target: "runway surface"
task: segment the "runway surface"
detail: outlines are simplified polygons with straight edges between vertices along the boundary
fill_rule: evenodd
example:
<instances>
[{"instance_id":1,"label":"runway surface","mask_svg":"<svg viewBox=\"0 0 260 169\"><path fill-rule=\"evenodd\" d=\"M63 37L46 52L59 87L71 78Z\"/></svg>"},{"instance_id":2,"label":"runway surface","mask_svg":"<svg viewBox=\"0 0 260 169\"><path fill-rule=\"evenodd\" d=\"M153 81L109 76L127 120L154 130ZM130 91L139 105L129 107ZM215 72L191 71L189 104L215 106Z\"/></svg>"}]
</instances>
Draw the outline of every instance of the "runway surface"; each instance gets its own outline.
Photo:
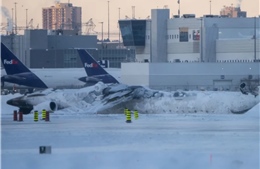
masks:
<instances>
[{"instance_id":1,"label":"runway surface","mask_svg":"<svg viewBox=\"0 0 260 169\"><path fill-rule=\"evenodd\" d=\"M151 169L156 168L167 168L188 169L192 168L235 169L259 169L259 104L245 114L240 115L228 114L208 114L204 113L176 114L140 114L137 120L132 116L132 123L126 123L126 118L124 114L101 115L102 114L61 114L51 114L49 123L42 120L35 122L33 120L33 114L24 116L23 122L19 122L13 121L12 112L8 113L2 114L2 168L25 169L31 168L46 169L44 168L53 169L61 168L65 169L84 168L112 169L117 168L147 168ZM39 146L51 146L51 154L39 154Z\"/></svg>"}]
</instances>

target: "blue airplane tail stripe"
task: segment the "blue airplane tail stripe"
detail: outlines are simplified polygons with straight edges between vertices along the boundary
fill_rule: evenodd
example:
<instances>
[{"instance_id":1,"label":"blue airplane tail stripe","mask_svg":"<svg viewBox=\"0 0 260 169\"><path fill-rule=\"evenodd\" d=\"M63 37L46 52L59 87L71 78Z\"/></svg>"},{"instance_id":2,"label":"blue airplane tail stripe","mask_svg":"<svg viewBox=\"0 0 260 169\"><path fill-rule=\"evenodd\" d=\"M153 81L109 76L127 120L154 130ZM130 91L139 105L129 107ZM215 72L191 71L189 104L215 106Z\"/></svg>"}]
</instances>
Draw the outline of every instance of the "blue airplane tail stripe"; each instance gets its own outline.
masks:
<instances>
[{"instance_id":1,"label":"blue airplane tail stripe","mask_svg":"<svg viewBox=\"0 0 260 169\"><path fill-rule=\"evenodd\" d=\"M78 51L80 57L83 64L83 66L88 76L90 76L103 75L108 74L96 61L86 50L82 49L78 49L77 51Z\"/></svg>"},{"instance_id":2,"label":"blue airplane tail stripe","mask_svg":"<svg viewBox=\"0 0 260 169\"><path fill-rule=\"evenodd\" d=\"M1 60L7 75L3 76L1 79L7 82L14 83L21 85L23 85L38 88L48 88L46 84L37 76L26 67L3 43L1 43ZM7 77L6 81L5 79L4 76L5 77Z\"/></svg>"},{"instance_id":3,"label":"blue airplane tail stripe","mask_svg":"<svg viewBox=\"0 0 260 169\"><path fill-rule=\"evenodd\" d=\"M7 74L10 75L14 74L28 72L32 72L14 55L2 42L1 45L1 60L3 65L5 69Z\"/></svg>"}]
</instances>

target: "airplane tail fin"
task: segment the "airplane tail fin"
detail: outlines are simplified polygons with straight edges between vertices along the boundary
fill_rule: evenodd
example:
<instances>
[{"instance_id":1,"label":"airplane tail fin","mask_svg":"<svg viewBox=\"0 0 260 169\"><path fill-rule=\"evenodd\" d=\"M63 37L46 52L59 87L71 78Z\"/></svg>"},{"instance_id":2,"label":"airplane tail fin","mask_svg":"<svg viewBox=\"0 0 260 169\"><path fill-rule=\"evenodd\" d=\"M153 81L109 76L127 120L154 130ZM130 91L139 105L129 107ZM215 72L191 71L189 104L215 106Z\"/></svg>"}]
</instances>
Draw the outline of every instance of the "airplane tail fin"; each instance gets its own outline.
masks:
<instances>
[{"instance_id":1,"label":"airplane tail fin","mask_svg":"<svg viewBox=\"0 0 260 169\"><path fill-rule=\"evenodd\" d=\"M78 51L80 57L83 64L83 66L88 76L90 76L103 75L108 74L102 67L101 65L96 62L96 61L86 50L82 49L78 49L77 51Z\"/></svg>"},{"instance_id":2,"label":"airplane tail fin","mask_svg":"<svg viewBox=\"0 0 260 169\"><path fill-rule=\"evenodd\" d=\"M1 60L7 74L7 75L11 75L19 73L30 72L32 72L14 55L2 42L1 44Z\"/></svg>"},{"instance_id":3,"label":"airplane tail fin","mask_svg":"<svg viewBox=\"0 0 260 169\"><path fill-rule=\"evenodd\" d=\"M1 60L7 75L2 76L1 79L2 86L4 86L4 82L8 82L31 87L42 88L48 88L44 82L37 76L26 67L3 43L1 43ZM23 74L23 76L20 75ZM27 76L30 75L29 77Z\"/></svg>"}]
</instances>

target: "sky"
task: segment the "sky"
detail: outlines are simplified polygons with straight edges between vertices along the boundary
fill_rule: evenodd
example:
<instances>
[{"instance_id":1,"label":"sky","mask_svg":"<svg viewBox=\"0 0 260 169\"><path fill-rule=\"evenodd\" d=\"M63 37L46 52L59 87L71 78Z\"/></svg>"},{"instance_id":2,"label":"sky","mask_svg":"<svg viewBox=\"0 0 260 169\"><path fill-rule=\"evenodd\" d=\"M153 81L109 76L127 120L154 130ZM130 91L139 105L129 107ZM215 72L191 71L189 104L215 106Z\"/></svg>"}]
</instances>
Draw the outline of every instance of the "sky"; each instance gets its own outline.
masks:
<instances>
[{"instance_id":1,"label":"sky","mask_svg":"<svg viewBox=\"0 0 260 169\"><path fill-rule=\"evenodd\" d=\"M178 5L177 0L110 0L109 2L106 0L2 0L1 8L2 12L1 23L7 23L6 18L3 14L3 8L6 8L9 12L9 16L12 16L12 7L14 10L15 6L14 3L17 2L16 9L18 26L25 26L26 18L26 9L28 9L28 21L33 18L33 24L35 28L39 23L39 28L42 28L42 7L49 7L55 4L55 2L67 3L69 1L75 6L82 6L82 22L85 23L91 18L96 26L94 30L101 33L101 22L104 22L103 26L104 32L108 32L108 5L109 7L109 15L110 33L114 33L118 32L118 27L117 22L119 18L119 7L120 9L120 18L125 20L125 16L132 17L133 15L133 7L135 12L134 11L135 18L145 19L146 17L151 15L151 9L168 7L170 10L170 15L177 15L179 6ZM180 0L180 11L181 15L185 13L186 14L196 14L196 17L199 17L205 14L210 14L210 6L211 8L211 14L219 15L220 10L225 6L231 6L232 3L234 7L235 6L240 5L242 11L247 11L247 16L250 17L258 16L260 14L259 9L260 9L259 0L200 0L198 1ZM87 29L83 28L83 32Z\"/></svg>"}]
</instances>

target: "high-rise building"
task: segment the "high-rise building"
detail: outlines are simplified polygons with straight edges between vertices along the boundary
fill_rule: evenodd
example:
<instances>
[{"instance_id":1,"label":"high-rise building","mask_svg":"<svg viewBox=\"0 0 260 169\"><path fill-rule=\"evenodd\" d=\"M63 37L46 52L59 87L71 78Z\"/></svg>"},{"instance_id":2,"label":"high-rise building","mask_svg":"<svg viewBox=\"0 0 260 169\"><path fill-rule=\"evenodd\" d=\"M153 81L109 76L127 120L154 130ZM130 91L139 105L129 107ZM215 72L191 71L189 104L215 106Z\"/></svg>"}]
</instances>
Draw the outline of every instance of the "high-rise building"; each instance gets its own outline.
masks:
<instances>
[{"instance_id":1,"label":"high-rise building","mask_svg":"<svg viewBox=\"0 0 260 169\"><path fill-rule=\"evenodd\" d=\"M59 29L66 30L74 30L78 32L81 32L81 16L82 18L81 11L81 7L76 7L71 4L73 3L56 3L55 6L53 6L45 8L42 9L42 15L43 21L42 19L43 25L43 29L55 30Z\"/></svg>"},{"instance_id":2,"label":"high-rise building","mask_svg":"<svg viewBox=\"0 0 260 169\"><path fill-rule=\"evenodd\" d=\"M223 6L225 7L220 11L220 15L223 16L235 18L236 17L245 17L247 16L247 12L243 11L241 11L240 7L227 6Z\"/></svg>"}]
</instances>

